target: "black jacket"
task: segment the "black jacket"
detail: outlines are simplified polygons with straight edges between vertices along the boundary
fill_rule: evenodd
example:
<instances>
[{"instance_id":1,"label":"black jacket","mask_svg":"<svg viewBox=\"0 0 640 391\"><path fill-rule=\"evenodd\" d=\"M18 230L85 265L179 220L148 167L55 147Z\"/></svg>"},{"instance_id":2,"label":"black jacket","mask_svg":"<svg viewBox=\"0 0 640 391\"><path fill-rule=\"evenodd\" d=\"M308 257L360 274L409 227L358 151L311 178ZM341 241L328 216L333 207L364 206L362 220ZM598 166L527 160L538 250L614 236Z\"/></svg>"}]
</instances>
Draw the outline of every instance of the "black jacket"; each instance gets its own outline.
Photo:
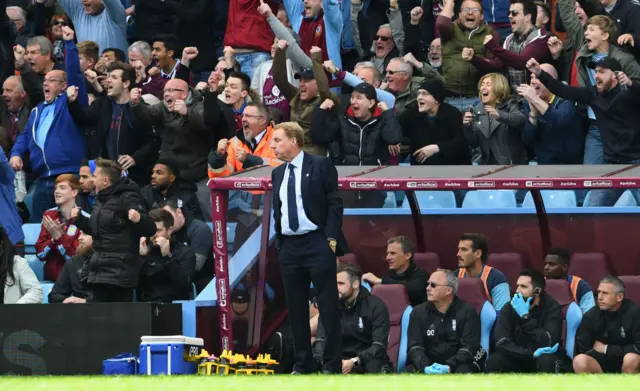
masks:
<instances>
[{"instance_id":1,"label":"black jacket","mask_svg":"<svg viewBox=\"0 0 640 391\"><path fill-rule=\"evenodd\" d=\"M584 314L576 336L576 354L587 353L592 352L595 341L599 341L607 345L606 355L612 357L622 360L625 354L630 353L634 353L638 354L640 351L640 310L630 299L624 299L621 306L618 311L613 312L607 311L601 311L597 305Z\"/></svg>"},{"instance_id":2,"label":"black jacket","mask_svg":"<svg viewBox=\"0 0 640 391\"><path fill-rule=\"evenodd\" d=\"M93 247L95 252L89 261L90 269L88 282L115 285L125 288L135 288L138 282L139 266L139 245L140 237L152 237L156 231L156 226L149 216L138 186L128 178L124 178L108 188L101 191L96 195L94 207L90 219L81 215L77 220L77 226L84 232L93 236ZM132 208L140 213L141 219L136 225L128 219L128 212Z\"/></svg>"},{"instance_id":3,"label":"black jacket","mask_svg":"<svg viewBox=\"0 0 640 391\"><path fill-rule=\"evenodd\" d=\"M184 226L178 231L173 233L174 238L190 248L195 253L196 261L195 267L196 275L194 281L204 277L211 278L214 274L213 247L213 236L211 230L206 223L200 220L191 218L187 216Z\"/></svg>"},{"instance_id":4,"label":"black jacket","mask_svg":"<svg viewBox=\"0 0 640 391\"><path fill-rule=\"evenodd\" d=\"M211 91L203 93L204 116L204 120L207 127L214 130L214 137L213 144L215 149L217 148L217 144L220 139L227 138L229 139L238 136L240 140L244 140L243 131L237 132L232 107L218 99L218 93L215 91Z\"/></svg>"},{"instance_id":5,"label":"black jacket","mask_svg":"<svg viewBox=\"0 0 640 391\"><path fill-rule=\"evenodd\" d=\"M456 295L445 314L440 313L432 303L426 302L414 308L411 314L408 332L408 363L416 370L422 372L424 368L435 363L450 366L452 373L459 365L470 364L479 361L486 353L480 344L481 332L480 320L473 306L461 300Z\"/></svg>"},{"instance_id":6,"label":"black jacket","mask_svg":"<svg viewBox=\"0 0 640 391\"><path fill-rule=\"evenodd\" d=\"M95 201L95 193L87 193L80 191L76 197L76 205L82 209L82 210L90 215L92 212Z\"/></svg>"},{"instance_id":7,"label":"black jacket","mask_svg":"<svg viewBox=\"0 0 640 391\"><path fill-rule=\"evenodd\" d=\"M360 289L355 302L348 306L341 302L341 312L342 357L346 359L358 357L362 365L373 359L383 361L389 361L387 350L390 328L389 314L386 306L382 300L365 289ZM314 347L314 356L321 358L323 354L326 334L319 320Z\"/></svg>"},{"instance_id":8,"label":"black jacket","mask_svg":"<svg viewBox=\"0 0 640 391\"><path fill-rule=\"evenodd\" d=\"M446 102L441 104L434 120L428 120L426 113L419 113L417 104L413 103L408 106L399 119L404 137L410 139L411 165L470 165L469 146L464 134L461 111ZM430 144L437 144L440 151L422 163L418 163L414 152Z\"/></svg>"},{"instance_id":9,"label":"black jacket","mask_svg":"<svg viewBox=\"0 0 640 391\"><path fill-rule=\"evenodd\" d=\"M42 83L38 74L32 71L21 73L22 85L27 95L27 99L17 114L17 131L15 137L24 130L32 109L44 100L43 89ZM4 101L0 99L0 145L4 150L6 155L10 157L10 152L14 142L10 134L10 121L11 115ZM25 162L28 163L28 158ZM0 56L2 55L0 51Z\"/></svg>"},{"instance_id":10,"label":"black jacket","mask_svg":"<svg viewBox=\"0 0 640 391\"><path fill-rule=\"evenodd\" d=\"M138 38L148 42L152 45L156 37L160 35L172 35L177 36L178 26L176 15L180 13L180 0L165 0L161 1L153 0L139 0L135 2L136 12L135 21ZM182 53L178 52L174 55L179 58Z\"/></svg>"},{"instance_id":11,"label":"black jacket","mask_svg":"<svg viewBox=\"0 0 640 391\"><path fill-rule=\"evenodd\" d=\"M4 11L7 6L7 0L0 0L0 10L4 10L0 16L0 83L3 83L6 78L12 75L14 71L13 50L14 43L17 36L17 32L13 23Z\"/></svg>"},{"instance_id":12,"label":"black jacket","mask_svg":"<svg viewBox=\"0 0 640 391\"><path fill-rule=\"evenodd\" d=\"M426 289L429 278L428 274L422 270L412 261L410 264L408 269L403 273L399 274L394 271L390 271L388 276L381 278L383 284L403 284L407 290L409 299L412 306L415 307L425 302L426 300Z\"/></svg>"},{"instance_id":13,"label":"black jacket","mask_svg":"<svg viewBox=\"0 0 640 391\"><path fill-rule=\"evenodd\" d=\"M187 246L175 240L171 240L170 245L170 249L171 257L162 255L159 247L153 246L148 242L150 254L140 257L141 264L138 291L141 301L168 302L175 300L188 300L192 282L195 271L195 253Z\"/></svg>"},{"instance_id":14,"label":"black jacket","mask_svg":"<svg viewBox=\"0 0 640 391\"><path fill-rule=\"evenodd\" d=\"M338 177L337 170L328 158L304 153L301 182L301 195L305 213L311 222L318 226L320 231L328 238L337 239L336 255L340 256L350 252L342 228L343 207L342 200L338 194ZM281 220L281 201L279 195L279 190L282 184L286 166L283 164L275 168L271 174L274 197L273 201L274 219L276 235L276 248L280 249L282 243Z\"/></svg>"},{"instance_id":15,"label":"black jacket","mask_svg":"<svg viewBox=\"0 0 640 391\"><path fill-rule=\"evenodd\" d=\"M89 271L88 264L89 256L76 255L66 262L48 297L49 303L61 303L67 298L71 296L85 299L89 302L93 300L93 293L91 287L87 284L87 280Z\"/></svg>"},{"instance_id":16,"label":"black jacket","mask_svg":"<svg viewBox=\"0 0 640 391\"><path fill-rule=\"evenodd\" d=\"M596 116L596 123L600 130L602 137L605 161L614 164L625 164L640 158L640 109L640 80L634 80L631 87L624 89L619 86L601 95L597 94L596 87L570 87L554 79L543 70L538 78L554 95L579 103L589 105L593 110Z\"/></svg>"},{"instance_id":17,"label":"black jacket","mask_svg":"<svg viewBox=\"0 0 640 391\"><path fill-rule=\"evenodd\" d=\"M142 121L132 114L132 110L130 104L124 104L118 137L118 155L129 155L135 160L136 165L129 169L129 177L141 186L150 182L150 172L158 157L158 145L153 128L150 123ZM113 108L113 100L106 96L100 96L88 108L83 109L77 101L68 103L69 111L75 123L80 126L88 128L94 128L95 134L88 136L88 159L94 159L98 157L109 158L107 145L111 127Z\"/></svg>"},{"instance_id":18,"label":"black jacket","mask_svg":"<svg viewBox=\"0 0 640 391\"><path fill-rule=\"evenodd\" d=\"M181 0L178 14L179 18L179 31L180 45L182 48L192 46L198 48L198 56L192 61L191 66L194 73L209 71L214 68L217 62L216 51L217 45L211 43L214 39L213 6L213 2L206 0Z\"/></svg>"},{"instance_id":19,"label":"black jacket","mask_svg":"<svg viewBox=\"0 0 640 391\"><path fill-rule=\"evenodd\" d=\"M540 304L531 309L527 319L521 318L509 303L502 308L495 331L496 351L500 352L513 359L528 361L534 361L533 355L536 349L543 347L551 347L561 342L563 322L562 310L559 304L550 296L544 293L540 297Z\"/></svg>"},{"instance_id":20,"label":"black jacket","mask_svg":"<svg viewBox=\"0 0 640 391\"><path fill-rule=\"evenodd\" d=\"M387 110L383 112L376 107L372 117L367 121L363 123L355 119L350 105L344 115L337 116L334 110L327 111L316 107L313 113L311 135L313 144L329 146L332 142L337 142L339 149L336 165L387 165L390 157L387 146L400 144L402 135L400 126L392 109Z\"/></svg>"},{"instance_id":21,"label":"black jacket","mask_svg":"<svg viewBox=\"0 0 640 391\"><path fill-rule=\"evenodd\" d=\"M193 183L179 178L168 190L166 195L162 195L157 189L150 184L146 185L141 189L142 195L146 202L149 210L157 208L164 202L168 200L172 200L177 202L179 207L190 217L204 221L203 214L200 205L196 196L197 186Z\"/></svg>"}]
</instances>

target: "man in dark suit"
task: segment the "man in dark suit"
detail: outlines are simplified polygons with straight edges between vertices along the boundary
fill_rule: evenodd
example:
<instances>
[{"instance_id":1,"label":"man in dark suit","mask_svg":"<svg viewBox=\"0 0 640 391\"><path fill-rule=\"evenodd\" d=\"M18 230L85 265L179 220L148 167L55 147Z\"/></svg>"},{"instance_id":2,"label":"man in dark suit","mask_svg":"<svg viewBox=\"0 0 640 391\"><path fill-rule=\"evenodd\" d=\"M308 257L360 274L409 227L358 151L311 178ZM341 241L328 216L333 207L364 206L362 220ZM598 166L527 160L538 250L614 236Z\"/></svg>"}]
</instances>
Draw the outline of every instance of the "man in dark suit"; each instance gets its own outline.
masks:
<instances>
[{"instance_id":1,"label":"man in dark suit","mask_svg":"<svg viewBox=\"0 0 640 391\"><path fill-rule=\"evenodd\" d=\"M341 229L343 210L342 202L338 195L338 178L337 171L328 158L306 154L302 150L304 138L302 129L297 123L290 122L276 125L271 144L277 158L286 163L272 170L272 179L274 198L273 205L275 218L276 242L283 278L294 339L295 362L293 375L313 372L314 363L311 347L308 300L311 281L317 292L317 301L323 328L326 334L322 366L322 373L342 373L340 311L336 275L336 256L349 251Z\"/></svg>"}]
</instances>

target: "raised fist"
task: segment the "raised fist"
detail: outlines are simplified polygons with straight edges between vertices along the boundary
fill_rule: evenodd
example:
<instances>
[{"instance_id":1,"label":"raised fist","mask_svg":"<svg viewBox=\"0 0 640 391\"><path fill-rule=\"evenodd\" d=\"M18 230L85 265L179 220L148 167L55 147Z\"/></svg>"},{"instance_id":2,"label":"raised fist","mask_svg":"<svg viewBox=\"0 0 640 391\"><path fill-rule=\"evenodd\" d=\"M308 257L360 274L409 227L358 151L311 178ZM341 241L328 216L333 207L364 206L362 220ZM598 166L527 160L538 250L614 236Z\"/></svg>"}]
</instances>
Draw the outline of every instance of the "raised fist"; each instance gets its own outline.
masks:
<instances>
[{"instance_id":1,"label":"raised fist","mask_svg":"<svg viewBox=\"0 0 640 391\"><path fill-rule=\"evenodd\" d=\"M137 88L135 88L131 90L130 95L131 104L133 105L137 105L140 103L142 94L141 91L141 89Z\"/></svg>"},{"instance_id":2,"label":"raised fist","mask_svg":"<svg viewBox=\"0 0 640 391\"><path fill-rule=\"evenodd\" d=\"M75 102L77 98L79 89L78 88L77 86L69 86L66 91L67 96L69 101L71 102Z\"/></svg>"},{"instance_id":3,"label":"raised fist","mask_svg":"<svg viewBox=\"0 0 640 391\"><path fill-rule=\"evenodd\" d=\"M66 41L71 41L74 39L75 35L74 31L69 27L67 26L63 26L62 29L63 39Z\"/></svg>"},{"instance_id":4,"label":"raised fist","mask_svg":"<svg viewBox=\"0 0 640 391\"><path fill-rule=\"evenodd\" d=\"M195 59L198 55L199 53L197 48L195 47L185 47L183 51L182 58L183 58L190 61Z\"/></svg>"},{"instance_id":5,"label":"raised fist","mask_svg":"<svg viewBox=\"0 0 640 391\"><path fill-rule=\"evenodd\" d=\"M423 9L420 7L415 7L411 10L410 14L411 18L411 23L412 25L416 25L420 24L421 21L423 16Z\"/></svg>"}]
</instances>

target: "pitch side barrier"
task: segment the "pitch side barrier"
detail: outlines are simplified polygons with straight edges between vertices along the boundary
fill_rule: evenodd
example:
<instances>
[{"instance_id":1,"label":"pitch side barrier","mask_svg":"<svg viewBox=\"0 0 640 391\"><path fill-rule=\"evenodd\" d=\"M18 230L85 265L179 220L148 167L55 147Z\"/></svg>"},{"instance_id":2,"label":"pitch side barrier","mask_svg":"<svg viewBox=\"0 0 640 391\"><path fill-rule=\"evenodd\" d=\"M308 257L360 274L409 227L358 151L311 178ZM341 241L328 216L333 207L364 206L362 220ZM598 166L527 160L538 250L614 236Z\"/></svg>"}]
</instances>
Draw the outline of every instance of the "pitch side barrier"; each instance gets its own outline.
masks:
<instances>
[{"instance_id":1,"label":"pitch side barrier","mask_svg":"<svg viewBox=\"0 0 640 391\"><path fill-rule=\"evenodd\" d=\"M415 192L422 190L529 190L532 195L537 216L543 250L552 246L547 214L540 191L552 189L570 190L583 189L640 189L640 164L628 165L538 165L470 166L338 166L339 186L341 191L405 191L408 200L417 239L417 251L425 251L424 230ZM219 313L221 348L232 349L231 310L230 300L221 300L228 297L230 290L226 229L227 204L229 191L264 191L264 205L271 205L271 173L273 166L258 166L227 177L210 179L209 186L211 191L214 251L217 301ZM260 339L260 321L262 317L266 264L266 253L270 237L269 230L261 230L257 302L254 330L254 342ZM271 227L271 213L264 213L262 217L262 227Z\"/></svg>"}]
</instances>

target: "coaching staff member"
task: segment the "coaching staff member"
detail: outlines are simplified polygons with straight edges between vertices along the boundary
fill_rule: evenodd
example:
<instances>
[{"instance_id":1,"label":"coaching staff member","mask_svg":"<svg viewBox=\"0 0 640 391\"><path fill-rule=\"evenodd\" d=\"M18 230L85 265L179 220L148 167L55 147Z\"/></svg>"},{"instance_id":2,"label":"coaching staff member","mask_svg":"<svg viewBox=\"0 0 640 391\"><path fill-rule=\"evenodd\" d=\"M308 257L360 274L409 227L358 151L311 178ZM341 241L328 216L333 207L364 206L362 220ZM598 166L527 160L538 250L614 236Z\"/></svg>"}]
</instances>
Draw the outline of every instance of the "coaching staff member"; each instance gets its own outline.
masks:
<instances>
[{"instance_id":1,"label":"coaching staff member","mask_svg":"<svg viewBox=\"0 0 640 391\"><path fill-rule=\"evenodd\" d=\"M349 252L341 228L343 212L342 200L338 197L338 178L337 171L328 158L303 153L302 148L304 139L302 128L296 123L290 122L277 125L272 137L271 146L277 158L286 163L272 170L272 180L274 199L273 204L276 234L276 246L281 267L291 325L293 330L295 363L293 374L311 373L314 369L309 322L308 303L310 283L314 284L320 316L325 335L322 369L323 373L342 373L340 309L336 275L336 256Z\"/></svg>"}]
</instances>

